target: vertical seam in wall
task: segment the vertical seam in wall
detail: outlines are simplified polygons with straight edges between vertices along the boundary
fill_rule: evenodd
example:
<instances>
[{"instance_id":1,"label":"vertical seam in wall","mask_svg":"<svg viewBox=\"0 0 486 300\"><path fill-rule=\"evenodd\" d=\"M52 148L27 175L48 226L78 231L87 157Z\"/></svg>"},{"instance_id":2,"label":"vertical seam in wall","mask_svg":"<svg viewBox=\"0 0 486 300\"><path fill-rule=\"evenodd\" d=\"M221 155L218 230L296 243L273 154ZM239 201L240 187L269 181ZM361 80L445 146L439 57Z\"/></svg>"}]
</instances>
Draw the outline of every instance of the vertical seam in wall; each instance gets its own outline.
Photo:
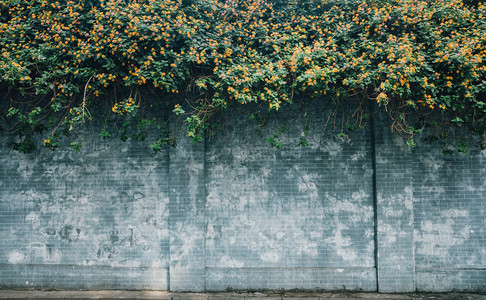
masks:
<instances>
[{"instance_id":1,"label":"vertical seam in wall","mask_svg":"<svg viewBox=\"0 0 486 300\"><path fill-rule=\"evenodd\" d=\"M374 117L371 111L370 112L371 141L372 175L372 189L374 224L374 242L375 246L374 253L375 265L376 287L376 291L379 292L379 268L378 253L379 249L378 242L378 225L377 202L377 181L376 174L377 170L376 165L376 141L375 122Z\"/></svg>"},{"instance_id":2,"label":"vertical seam in wall","mask_svg":"<svg viewBox=\"0 0 486 300\"><path fill-rule=\"evenodd\" d=\"M167 146L168 147L166 160L167 158L167 187L168 207L169 214L168 217L168 229L169 234L168 239L168 257L167 278L167 290L170 291L171 264L171 216L170 218L171 213L170 211L171 206L170 177L171 179L170 169L171 161L170 157L171 147Z\"/></svg>"},{"instance_id":3,"label":"vertical seam in wall","mask_svg":"<svg viewBox=\"0 0 486 300\"><path fill-rule=\"evenodd\" d=\"M411 218L412 228L411 238L412 248L412 262L413 282L413 289L414 293L417 290L416 285L416 274L415 270L416 266L415 261L415 240L414 236L415 226L415 214L414 187L414 176L415 164L415 160L413 160L413 156L409 156L409 159L412 159L412 162L408 165L411 165L411 183L412 187L411 191L412 195L411 194L412 200L411 198L412 204Z\"/></svg>"},{"instance_id":4,"label":"vertical seam in wall","mask_svg":"<svg viewBox=\"0 0 486 300\"><path fill-rule=\"evenodd\" d=\"M206 204L207 197L206 178L206 174L207 170L206 165L207 137L206 133L204 136L203 143L204 143L203 148L203 187L202 186L203 192L203 222L204 226L203 231L204 242L203 249L203 257L204 269L203 273L204 279L204 285L203 287L204 291L207 291L207 272L206 251L207 251L206 246L206 240L207 242L206 233L207 227Z\"/></svg>"}]
</instances>

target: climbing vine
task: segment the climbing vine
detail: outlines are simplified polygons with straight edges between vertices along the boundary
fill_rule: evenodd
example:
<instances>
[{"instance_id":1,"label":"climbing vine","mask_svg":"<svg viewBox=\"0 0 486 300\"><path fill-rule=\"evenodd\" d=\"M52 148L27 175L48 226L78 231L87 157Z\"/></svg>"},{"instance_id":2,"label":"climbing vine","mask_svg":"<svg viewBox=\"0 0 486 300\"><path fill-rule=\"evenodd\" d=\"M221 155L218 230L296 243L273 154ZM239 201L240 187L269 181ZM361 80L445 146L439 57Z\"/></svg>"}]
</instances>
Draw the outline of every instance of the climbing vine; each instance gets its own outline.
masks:
<instances>
[{"instance_id":1,"label":"climbing vine","mask_svg":"<svg viewBox=\"0 0 486 300\"><path fill-rule=\"evenodd\" d=\"M370 103L387 112L393 120L393 130L414 146L414 138L426 125L436 128L440 139L447 140L446 129L454 127L466 128L482 136L484 132L486 83L486 7L482 2L454 0L419 1L415 0L376 1L372 0L193 0L85 0L69 1L41 0L2 0L0 6L0 87L4 93L5 110L3 115L8 126L19 135L13 147L24 152L32 151L35 135L43 135L43 145L53 149L59 145L59 139L69 136L73 148L78 151L82 145L75 131L88 121L101 118L105 125L100 134L104 139L111 136L109 125L115 124L125 138L141 139L149 126L159 128L160 137L149 146L158 151L166 144L176 144L167 127L167 119L172 116L184 119L189 139L200 142L204 134L220 127L219 120L230 108L238 106L257 108L263 112L277 112L282 106L310 99L331 103L335 107L345 108L357 121L346 128L360 128L369 114ZM267 140L279 147L278 135ZM345 105L350 98L359 99L354 106Z\"/></svg>"}]
</instances>

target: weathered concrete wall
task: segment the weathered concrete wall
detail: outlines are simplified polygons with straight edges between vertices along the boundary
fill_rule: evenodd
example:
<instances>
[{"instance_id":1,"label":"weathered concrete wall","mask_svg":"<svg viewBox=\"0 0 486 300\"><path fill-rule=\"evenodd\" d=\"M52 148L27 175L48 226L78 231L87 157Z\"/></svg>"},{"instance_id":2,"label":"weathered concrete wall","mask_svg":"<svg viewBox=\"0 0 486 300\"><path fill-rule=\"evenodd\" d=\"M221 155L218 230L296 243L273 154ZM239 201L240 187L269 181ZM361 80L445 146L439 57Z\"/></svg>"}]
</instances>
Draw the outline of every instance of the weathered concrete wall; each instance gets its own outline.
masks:
<instances>
[{"instance_id":1,"label":"weathered concrete wall","mask_svg":"<svg viewBox=\"0 0 486 300\"><path fill-rule=\"evenodd\" d=\"M469 155L459 155L447 156L441 155L440 149L424 143L417 149L416 158L413 162L414 237L416 285L418 290L425 290L438 291L451 289L464 291L471 290L486 290L486 151L478 151L473 149Z\"/></svg>"},{"instance_id":2,"label":"weathered concrete wall","mask_svg":"<svg viewBox=\"0 0 486 300\"><path fill-rule=\"evenodd\" d=\"M72 151L41 151L27 155L19 154L2 145L0 179L0 234L2 241L0 252L0 282L3 286L95 289L108 288L153 289L166 289L169 266L169 195L167 191L168 183L168 155L164 153L155 156L141 144L116 141L108 143L92 141L87 148L79 153Z\"/></svg>"},{"instance_id":3,"label":"weathered concrete wall","mask_svg":"<svg viewBox=\"0 0 486 300\"><path fill-rule=\"evenodd\" d=\"M271 135L270 126L259 134L241 118L212 139L196 145L181 137L178 147L155 154L142 142L102 141L94 138L78 153L68 149L52 151L43 148L29 155L15 153L4 141L0 147L0 287L42 287L68 289L155 289L179 291L285 289L357 290L391 292L426 291L486 291L486 196L485 153L444 156L432 146L424 144L412 152L402 151L382 118L378 118L364 130L339 139L320 113L309 113L310 129L307 135L311 147L296 146L306 124L301 117L273 120L288 132L280 138L286 145L280 150L270 148L263 139Z\"/></svg>"},{"instance_id":4,"label":"weathered concrete wall","mask_svg":"<svg viewBox=\"0 0 486 300\"><path fill-rule=\"evenodd\" d=\"M281 151L270 148L263 139L255 136L253 127L245 127L243 123L229 129L206 145L206 222L207 226L206 243L207 288L212 290L237 289L323 289L376 290L376 274L374 256L374 235L371 148L369 131L364 131L355 135L352 140L343 141L319 123L323 119L313 115L309 116L311 130L307 136L311 143L309 148L298 147L296 140L284 139L285 145ZM300 137L303 129L301 122L297 125L279 120L281 127L290 126L288 136Z\"/></svg>"}]
</instances>

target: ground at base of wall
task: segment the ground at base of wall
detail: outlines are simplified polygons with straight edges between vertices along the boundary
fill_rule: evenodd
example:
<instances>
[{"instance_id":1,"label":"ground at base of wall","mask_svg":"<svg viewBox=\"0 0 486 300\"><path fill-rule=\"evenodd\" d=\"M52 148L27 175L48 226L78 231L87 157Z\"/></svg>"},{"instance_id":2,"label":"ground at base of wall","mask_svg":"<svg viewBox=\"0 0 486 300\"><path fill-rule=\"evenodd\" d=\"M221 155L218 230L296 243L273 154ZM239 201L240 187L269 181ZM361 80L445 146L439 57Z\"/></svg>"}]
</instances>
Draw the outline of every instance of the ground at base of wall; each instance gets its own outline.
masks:
<instances>
[{"instance_id":1,"label":"ground at base of wall","mask_svg":"<svg viewBox=\"0 0 486 300\"><path fill-rule=\"evenodd\" d=\"M261 299L270 300L298 299L309 300L319 300L323 299L342 300L370 299L381 300L486 300L486 294L456 293L418 293L396 294L364 293L342 292L326 292L322 293L302 292L266 293L256 292L252 293L175 293L163 291L54 291L32 290L0 290L0 299L150 299L173 300L244 300L248 299L253 300Z\"/></svg>"}]
</instances>

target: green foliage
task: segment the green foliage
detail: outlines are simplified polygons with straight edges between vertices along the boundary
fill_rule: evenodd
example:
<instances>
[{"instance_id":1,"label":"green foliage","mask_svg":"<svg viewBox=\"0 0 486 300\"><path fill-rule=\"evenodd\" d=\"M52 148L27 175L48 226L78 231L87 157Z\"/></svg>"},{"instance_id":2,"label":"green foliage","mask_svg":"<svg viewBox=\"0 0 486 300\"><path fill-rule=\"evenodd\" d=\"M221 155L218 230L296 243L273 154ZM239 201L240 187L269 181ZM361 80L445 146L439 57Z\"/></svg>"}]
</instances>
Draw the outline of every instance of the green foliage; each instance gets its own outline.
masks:
<instances>
[{"instance_id":1,"label":"green foliage","mask_svg":"<svg viewBox=\"0 0 486 300\"><path fill-rule=\"evenodd\" d=\"M302 147L309 147L309 145L308 141L304 138L300 138L300 141L298 145Z\"/></svg>"},{"instance_id":2,"label":"green foliage","mask_svg":"<svg viewBox=\"0 0 486 300\"><path fill-rule=\"evenodd\" d=\"M50 148L51 150L55 150L59 145L59 143L56 136L52 136L45 140L44 141L44 146Z\"/></svg>"},{"instance_id":3,"label":"green foliage","mask_svg":"<svg viewBox=\"0 0 486 300\"><path fill-rule=\"evenodd\" d=\"M106 140L110 138L111 137L111 133L105 129L102 129L101 133L99 135L103 138L101 139Z\"/></svg>"},{"instance_id":4,"label":"green foliage","mask_svg":"<svg viewBox=\"0 0 486 300\"><path fill-rule=\"evenodd\" d=\"M18 0L0 2L0 86L10 104L9 110L3 112L10 127L19 136L15 146L19 151L32 151L36 133L46 134L44 145L52 149L58 147L58 139L67 136L76 137L75 131L87 121L103 116L119 131L122 139L145 140L147 128L167 122L168 115L157 113L164 107L173 107L176 98L188 100L184 107L178 103L171 112L184 120L188 137L194 141L202 141L206 133L214 134L214 127L229 109L239 106L258 107L260 111L278 112L283 105L310 99L329 102L337 113L357 118L358 122L344 122L340 129L344 135L362 128L367 119L369 104L361 102L357 107L348 107L350 97L359 97L378 104L378 108L387 111L394 121L394 130L414 146L414 136L421 133L409 130L411 120L422 120L417 129L429 122L435 122L444 128L460 127L483 135L486 112L486 8L483 2L454 0L429 1L409 0L375 1L308 0L282 1L241 0L221 1L142 0L138 1L105 0L87 1ZM153 150L160 150L162 145L175 143L163 136L150 145ZM273 136L266 141L274 147L280 147L279 137ZM143 97L139 91L152 91L156 97ZM100 134L104 140L112 136L107 129ZM304 135L299 143L303 146L309 145Z\"/></svg>"},{"instance_id":5,"label":"green foliage","mask_svg":"<svg viewBox=\"0 0 486 300\"><path fill-rule=\"evenodd\" d=\"M270 137L264 140L272 147L278 149L282 149L284 145L280 140L279 142L280 134L279 132L274 132L271 137Z\"/></svg>"},{"instance_id":6,"label":"green foliage","mask_svg":"<svg viewBox=\"0 0 486 300\"><path fill-rule=\"evenodd\" d=\"M13 149L23 153L29 153L33 151L35 147L33 141L32 143L31 137L28 137L28 136L24 138L19 142L14 142L13 145Z\"/></svg>"},{"instance_id":7,"label":"green foliage","mask_svg":"<svg viewBox=\"0 0 486 300\"><path fill-rule=\"evenodd\" d=\"M155 152L159 152L160 151L167 145L174 147L178 144L175 138L171 137L170 136L170 130L165 126L158 126L158 130L160 130L161 134L154 143L150 144L150 148Z\"/></svg>"},{"instance_id":8,"label":"green foliage","mask_svg":"<svg viewBox=\"0 0 486 300\"><path fill-rule=\"evenodd\" d=\"M414 148L416 147L416 143L414 139L413 138L409 138L406 142L407 146L410 148Z\"/></svg>"},{"instance_id":9,"label":"green foliage","mask_svg":"<svg viewBox=\"0 0 486 300\"><path fill-rule=\"evenodd\" d=\"M468 153L468 147L469 143L466 141L461 141L457 143L457 150L459 153L466 154Z\"/></svg>"},{"instance_id":10,"label":"green foliage","mask_svg":"<svg viewBox=\"0 0 486 300\"><path fill-rule=\"evenodd\" d=\"M82 146L82 144L78 142L71 142L70 144L71 148L77 152L79 152L81 150Z\"/></svg>"}]
</instances>

